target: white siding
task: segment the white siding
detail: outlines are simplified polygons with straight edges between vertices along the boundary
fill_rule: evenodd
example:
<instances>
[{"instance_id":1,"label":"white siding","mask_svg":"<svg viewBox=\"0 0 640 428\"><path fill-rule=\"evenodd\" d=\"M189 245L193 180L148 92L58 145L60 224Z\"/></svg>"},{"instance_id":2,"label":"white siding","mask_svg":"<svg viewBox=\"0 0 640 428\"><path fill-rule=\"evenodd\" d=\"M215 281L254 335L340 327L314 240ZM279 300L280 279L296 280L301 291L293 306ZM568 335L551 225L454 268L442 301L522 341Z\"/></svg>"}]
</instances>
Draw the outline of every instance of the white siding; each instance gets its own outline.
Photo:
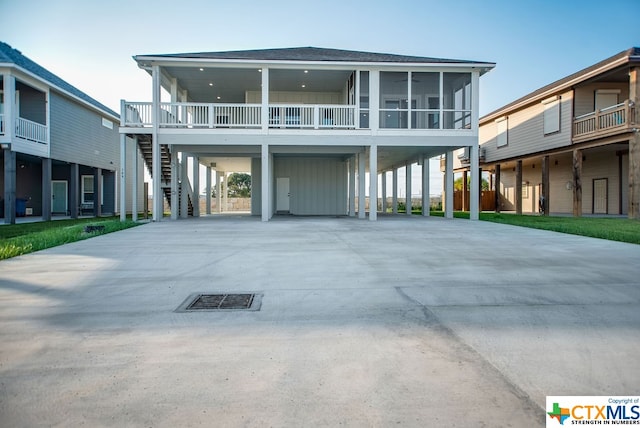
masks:
<instances>
[{"instance_id":1,"label":"white siding","mask_svg":"<svg viewBox=\"0 0 640 428\"><path fill-rule=\"evenodd\" d=\"M339 158L303 157L276 157L274 161L274 184L279 177L290 177L290 213L296 215L345 215L347 211L347 180L348 176L347 163ZM273 200L277 199L276 189L274 188Z\"/></svg>"}]
</instances>

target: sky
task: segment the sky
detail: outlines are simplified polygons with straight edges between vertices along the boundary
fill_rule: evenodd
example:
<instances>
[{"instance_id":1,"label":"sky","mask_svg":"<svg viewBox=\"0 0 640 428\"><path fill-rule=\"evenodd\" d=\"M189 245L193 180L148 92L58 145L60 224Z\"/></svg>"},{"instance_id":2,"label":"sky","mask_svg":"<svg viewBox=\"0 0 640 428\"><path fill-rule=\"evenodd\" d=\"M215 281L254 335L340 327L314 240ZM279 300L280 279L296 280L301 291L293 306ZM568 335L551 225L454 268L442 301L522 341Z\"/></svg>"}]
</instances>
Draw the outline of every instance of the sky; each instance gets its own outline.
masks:
<instances>
[{"instance_id":1,"label":"sky","mask_svg":"<svg viewBox=\"0 0 640 428\"><path fill-rule=\"evenodd\" d=\"M320 1L288 0L181 0L0 0L0 39L19 50L26 56L118 113L121 98L130 101L151 101L151 77L138 68L131 56L143 54L180 53L308 46L432 57L495 62L497 67L480 78L480 116L484 115L526 94L633 46L640 46L640 0L579 1L575 0L386 0L326 0Z\"/></svg>"}]
</instances>

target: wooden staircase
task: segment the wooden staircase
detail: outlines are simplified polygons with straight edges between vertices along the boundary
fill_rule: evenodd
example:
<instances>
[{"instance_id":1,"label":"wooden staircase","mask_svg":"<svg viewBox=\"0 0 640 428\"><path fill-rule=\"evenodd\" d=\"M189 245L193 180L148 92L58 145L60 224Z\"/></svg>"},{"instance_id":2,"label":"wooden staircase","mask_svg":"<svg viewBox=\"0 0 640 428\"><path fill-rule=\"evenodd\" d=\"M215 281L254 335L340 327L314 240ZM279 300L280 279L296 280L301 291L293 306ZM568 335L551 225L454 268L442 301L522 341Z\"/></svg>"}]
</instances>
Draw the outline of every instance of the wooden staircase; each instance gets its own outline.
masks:
<instances>
[{"instance_id":1,"label":"wooden staircase","mask_svg":"<svg viewBox=\"0 0 640 428\"><path fill-rule=\"evenodd\" d=\"M166 200L170 208L172 203L171 184L171 154L167 145L160 145L161 153L161 178L162 188ZM138 145L148 171L151 177L153 178L152 166L152 139L151 135L145 136L138 135ZM193 207L191 195L188 194L187 211L189 216L193 216ZM178 196L178 209L180 209L180 199L181 193Z\"/></svg>"}]
</instances>

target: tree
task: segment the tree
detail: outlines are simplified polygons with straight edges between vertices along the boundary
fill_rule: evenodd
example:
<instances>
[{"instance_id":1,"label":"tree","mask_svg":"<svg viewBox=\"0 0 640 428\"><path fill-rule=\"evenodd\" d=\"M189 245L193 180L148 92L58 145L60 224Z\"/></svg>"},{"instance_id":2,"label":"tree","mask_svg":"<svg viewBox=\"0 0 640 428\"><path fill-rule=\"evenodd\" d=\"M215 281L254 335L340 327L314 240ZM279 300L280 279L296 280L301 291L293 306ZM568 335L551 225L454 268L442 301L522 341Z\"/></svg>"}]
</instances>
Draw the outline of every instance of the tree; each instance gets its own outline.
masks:
<instances>
[{"instance_id":1,"label":"tree","mask_svg":"<svg viewBox=\"0 0 640 428\"><path fill-rule=\"evenodd\" d=\"M227 183L230 197L251 197L251 175L244 173L233 173L227 178Z\"/></svg>"},{"instance_id":2,"label":"tree","mask_svg":"<svg viewBox=\"0 0 640 428\"><path fill-rule=\"evenodd\" d=\"M458 177L454 182L454 190L457 191L462 191L463 189L463 177ZM482 177L481 186L481 191L485 191L489 190L489 184L487 180L483 178ZM471 185L471 177L467 175L467 190L469 190Z\"/></svg>"}]
</instances>

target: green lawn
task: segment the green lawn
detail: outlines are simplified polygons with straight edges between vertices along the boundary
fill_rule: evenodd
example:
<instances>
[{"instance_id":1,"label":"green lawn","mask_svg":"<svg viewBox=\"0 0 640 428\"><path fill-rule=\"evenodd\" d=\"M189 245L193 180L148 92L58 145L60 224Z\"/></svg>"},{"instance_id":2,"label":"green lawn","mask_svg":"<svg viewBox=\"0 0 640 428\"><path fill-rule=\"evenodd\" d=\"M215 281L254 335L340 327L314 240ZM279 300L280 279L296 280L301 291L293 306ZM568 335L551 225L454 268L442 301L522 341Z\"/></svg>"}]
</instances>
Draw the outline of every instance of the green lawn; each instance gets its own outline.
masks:
<instances>
[{"instance_id":1,"label":"green lawn","mask_svg":"<svg viewBox=\"0 0 640 428\"><path fill-rule=\"evenodd\" d=\"M106 218L93 218L39 222L10 225L0 225L0 260L64 244L73 242L116 231L136 226L142 224L131 221L120 222L115 216ZM88 225L104 226L104 230L88 233L84 232L84 227Z\"/></svg>"},{"instance_id":2,"label":"green lawn","mask_svg":"<svg viewBox=\"0 0 640 428\"><path fill-rule=\"evenodd\" d=\"M559 232L637 244L640 244L640 221L620 218L576 217L521 215L485 212L479 214L480 220ZM469 212L454 212L454 218L469 218ZM443 211L432 211L430 215L439 216L444 216Z\"/></svg>"}]
</instances>

